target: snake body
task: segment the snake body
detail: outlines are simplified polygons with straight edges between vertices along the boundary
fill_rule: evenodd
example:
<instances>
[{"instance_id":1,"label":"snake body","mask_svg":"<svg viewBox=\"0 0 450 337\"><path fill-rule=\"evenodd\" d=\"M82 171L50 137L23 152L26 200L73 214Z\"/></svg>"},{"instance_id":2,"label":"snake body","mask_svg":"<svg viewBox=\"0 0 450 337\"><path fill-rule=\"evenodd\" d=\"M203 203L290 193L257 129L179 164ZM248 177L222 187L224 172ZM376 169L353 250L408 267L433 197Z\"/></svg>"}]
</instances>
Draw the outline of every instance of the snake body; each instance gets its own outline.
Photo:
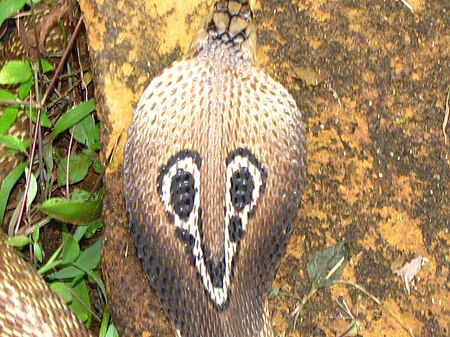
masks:
<instances>
[{"instance_id":1,"label":"snake body","mask_svg":"<svg viewBox=\"0 0 450 337\"><path fill-rule=\"evenodd\" d=\"M244 337L273 336L268 317L267 298L271 283L291 233L304 185L305 165L305 141L301 115L294 100L284 87L255 65L255 36L251 20L252 14L248 1L217 1L212 14L206 19L194 38L188 55L164 70L162 74L151 81L136 107L129 129L124 158L124 191L134 243L148 279L178 336L240 336Z\"/></svg>"},{"instance_id":2,"label":"snake body","mask_svg":"<svg viewBox=\"0 0 450 337\"><path fill-rule=\"evenodd\" d=\"M267 298L271 283L291 233L304 185L305 167L305 141L301 115L294 100L284 87L255 65L255 34L251 20L252 14L248 1L218 1L211 15L207 17L195 36L187 56L164 70L161 75L152 80L135 109L129 129L124 158L124 191L133 239L144 270L178 336L226 336L235 337L274 336L269 321ZM4 236L0 234L0 336L87 336L88 332L57 296L49 292L41 278L6 245Z\"/></svg>"},{"instance_id":3,"label":"snake body","mask_svg":"<svg viewBox=\"0 0 450 337\"><path fill-rule=\"evenodd\" d=\"M58 296L51 291L42 279L28 263L18 256L14 249L6 245L5 236L0 230L0 337L89 337L88 329L79 321L75 315Z\"/></svg>"}]
</instances>

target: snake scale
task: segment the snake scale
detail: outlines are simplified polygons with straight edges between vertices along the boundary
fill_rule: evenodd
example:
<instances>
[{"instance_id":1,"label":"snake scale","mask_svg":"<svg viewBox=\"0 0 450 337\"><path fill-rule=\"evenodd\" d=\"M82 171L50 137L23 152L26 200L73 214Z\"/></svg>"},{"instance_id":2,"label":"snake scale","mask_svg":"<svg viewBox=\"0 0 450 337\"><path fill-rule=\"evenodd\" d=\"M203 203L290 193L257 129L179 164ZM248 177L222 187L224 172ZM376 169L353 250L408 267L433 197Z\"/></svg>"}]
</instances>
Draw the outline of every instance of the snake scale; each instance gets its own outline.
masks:
<instances>
[{"instance_id":1,"label":"snake scale","mask_svg":"<svg viewBox=\"0 0 450 337\"><path fill-rule=\"evenodd\" d=\"M270 325L267 299L272 281L293 228L293 223L299 207L305 179L305 139L301 115L294 100L284 87L256 66L256 38L249 1L216 1L213 12L205 19L194 37L187 55L164 70L161 75L153 79L143 94L133 114L124 153L124 192L133 240L146 275L172 325L177 336L271 337L273 333ZM6 276L14 276L15 270L1 267L0 290ZM0 316L0 330L11 323ZM0 248L1 256L9 256L3 243ZM38 300L39 296L26 292L25 296ZM9 328L15 329L20 322L13 321ZM15 261L6 261L4 265L20 263ZM10 305L9 301L0 296L0 300ZM54 336L67 336L56 332Z\"/></svg>"}]
</instances>

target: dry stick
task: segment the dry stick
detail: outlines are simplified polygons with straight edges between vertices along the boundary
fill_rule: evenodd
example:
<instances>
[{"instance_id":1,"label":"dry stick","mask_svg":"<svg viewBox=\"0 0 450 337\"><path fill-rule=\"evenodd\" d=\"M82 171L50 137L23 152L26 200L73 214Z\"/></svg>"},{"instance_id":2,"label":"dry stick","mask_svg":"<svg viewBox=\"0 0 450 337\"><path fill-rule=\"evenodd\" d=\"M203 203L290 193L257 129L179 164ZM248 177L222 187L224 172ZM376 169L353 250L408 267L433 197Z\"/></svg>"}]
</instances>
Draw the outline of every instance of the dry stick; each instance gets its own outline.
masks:
<instances>
[{"instance_id":1,"label":"dry stick","mask_svg":"<svg viewBox=\"0 0 450 337\"><path fill-rule=\"evenodd\" d=\"M411 329L406 327L397 316L393 313L387 308L385 306L382 301L370 293L363 287L349 280L343 280L341 279L339 280L332 281L331 285L341 284L350 285L362 292L366 295L373 301L379 305L399 324L411 337L415 337ZM310 291L303 297L301 303L295 308L294 329L295 329L298 317L302 311L304 306L309 299L319 290L319 288L311 287ZM292 295L288 296L295 298L299 297ZM283 295L288 295L285 293L280 293Z\"/></svg>"},{"instance_id":2,"label":"dry stick","mask_svg":"<svg viewBox=\"0 0 450 337\"><path fill-rule=\"evenodd\" d=\"M35 125L38 133L37 136L38 153L39 169L39 178L41 193L43 190L43 181L44 181L43 177L44 173L43 174L42 145L42 135L41 131L42 131L40 123ZM35 66L34 65L33 70L35 90L35 97L39 97L40 90L39 85L39 74ZM30 97L30 105L29 109L30 113L30 117L32 115L31 102L31 95ZM27 209L27 218L29 219L30 218L29 209ZM39 56L39 64L41 64L40 57L40 53L38 50ZM39 67L42 75L43 72L42 69L42 66ZM31 117L30 119L30 123L32 123Z\"/></svg>"},{"instance_id":3,"label":"dry stick","mask_svg":"<svg viewBox=\"0 0 450 337\"><path fill-rule=\"evenodd\" d=\"M70 50L73 46L77 35L80 31L83 18L83 15L81 15L74 31L66 49L63 55L53 76L52 80L43 97L38 107L32 147L30 152L28 176L26 177L26 181L25 188L22 200L20 204L20 210L15 229L16 234L22 221L25 204L30 182L29 178L32 171L38 136L38 131L40 127L41 113L41 109L45 104L55 84L58 77L62 70L66 60L70 52Z\"/></svg>"},{"instance_id":4,"label":"dry stick","mask_svg":"<svg viewBox=\"0 0 450 337\"><path fill-rule=\"evenodd\" d=\"M38 131L40 127L41 113L40 107L37 112L36 123L34 132L32 148L31 147L29 162L28 173L26 177L26 181L24 193L20 205L20 210L16 225L14 230L14 234L16 235L23 217L23 214L30 183L30 177L31 177L34 158L36 147L38 136Z\"/></svg>"},{"instance_id":5,"label":"dry stick","mask_svg":"<svg viewBox=\"0 0 450 337\"><path fill-rule=\"evenodd\" d=\"M450 89L449 87L447 94L446 102L444 119L442 127L444 136L444 144L447 145L447 136L446 129L449 119L449 109L450 111L449 105Z\"/></svg>"},{"instance_id":6,"label":"dry stick","mask_svg":"<svg viewBox=\"0 0 450 337\"><path fill-rule=\"evenodd\" d=\"M45 189L44 184L43 158L42 141L42 129L39 123L36 126L38 130L38 146L39 176L40 191L42 194ZM40 92L39 86L39 82L38 73L35 66L33 68L34 80L36 97L38 97L38 93ZM31 96L30 98L30 102L29 106L30 112L32 112L31 103ZM41 63L40 60L39 63Z\"/></svg>"},{"instance_id":7,"label":"dry stick","mask_svg":"<svg viewBox=\"0 0 450 337\"><path fill-rule=\"evenodd\" d=\"M367 291L366 289L359 285L349 280L336 280L331 283L334 284L341 284L350 285L354 287L365 294L372 300L379 305L405 330L411 337L415 337L415 336L411 328L407 328L398 317L385 306L382 301Z\"/></svg>"},{"instance_id":8,"label":"dry stick","mask_svg":"<svg viewBox=\"0 0 450 337\"><path fill-rule=\"evenodd\" d=\"M76 80L74 84L65 91L60 93L57 97L47 104L47 108L48 110L58 103L76 88L82 81L83 80ZM62 77L61 75L60 78ZM1 100L0 102L1 104Z\"/></svg>"},{"instance_id":9,"label":"dry stick","mask_svg":"<svg viewBox=\"0 0 450 337\"><path fill-rule=\"evenodd\" d=\"M70 187L69 189L70 183L69 179L70 173L69 175L70 167L70 159L72 146L74 134L75 133L76 125L74 125L72 129L71 135L69 143L68 151L67 155L66 172L66 198L69 199L70 199Z\"/></svg>"},{"instance_id":10,"label":"dry stick","mask_svg":"<svg viewBox=\"0 0 450 337\"><path fill-rule=\"evenodd\" d=\"M41 108L38 108L37 111L36 122L34 132L32 148L30 153L28 173L26 176L26 181L24 193L21 200L20 206L20 211L18 216L16 225L14 229L14 234L16 235L19 229L20 224L22 220L28 192L31 178L35 152L38 139L38 135L40 132ZM34 68L35 83L34 81L35 87L35 97L38 97L39 89L38 82L36 78L37 76L36 71ZM30 107L30 112L32 111ZM31 97L30 102L31 104Z\"/></svg>"},{"instance_id":11,"label":"dry stick","mask_svg":"<svg viewBox=\"0 0 450 337\"><path fill-rule=\"evenodd\" d=\"M295 330L297 322L297 321L306 303L319 289L320 288L312 287L311 287L309 291L306 295L304 295L301 301L300 305L297 306L294 311L295 312L294 317L293 327Z\"/></svg>"},{"instance_id":12,"label":"dry stick","mask_svg":"<svg viewBox=\"0 0 450 337\"><path fill-rule=\"evenodd\" d=\"M29 102L21 100L14 100L0 99L0 105L4 105L11 106L21 105L25 106L29 105ZM32 103L31 104L31 108L32 106L34 108L38 106Z\"/></svg>"},{"instance_id":13,"label":"dry stick","mask_svg":"<svg viewBox=\"0 0 450 337\"><path fill-rule=\"evenodd\" d=\"M82 24L83 20L83 15L81 15L71 38L58 66L53 77L51 82L44 95L40 103L40 106L43 106L47 100L49 95L55 84L59 74L61 73L63 67L72 47L73 47L76 37L77 36Z\"/></svg>"}]
</instances>

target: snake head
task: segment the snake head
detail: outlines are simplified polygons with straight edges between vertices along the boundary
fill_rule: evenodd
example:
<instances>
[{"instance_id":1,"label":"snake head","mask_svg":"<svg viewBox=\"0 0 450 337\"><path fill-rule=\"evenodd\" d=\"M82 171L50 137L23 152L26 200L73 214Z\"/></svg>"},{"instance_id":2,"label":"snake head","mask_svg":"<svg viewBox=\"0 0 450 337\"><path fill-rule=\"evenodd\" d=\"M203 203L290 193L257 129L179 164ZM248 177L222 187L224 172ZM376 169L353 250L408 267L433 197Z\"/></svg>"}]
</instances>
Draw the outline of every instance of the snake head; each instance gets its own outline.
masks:
<instances>
[{"instance_id":1,"label":"snake head","mask_svg":"<svg viewBox=\"0 0 450 337\"><path fill-rule=\"evenodd\" d=\"M124 158L124 191L133 239L144 270L175 330L182 336L272 336L267 308L268 292L290 236L304 186L305 164L305 140L301 115L293 98L281 85L255 66L244 50L245 35L229 31L233 26L235 0L219 3L205 30L206 34L194 52L166 69L149 84L135 110L128 134ZM229 16L224 32L220 20L225 20L224 12ZM239 8L246 9L244 0Z\"/></svg>"}]
</instances>

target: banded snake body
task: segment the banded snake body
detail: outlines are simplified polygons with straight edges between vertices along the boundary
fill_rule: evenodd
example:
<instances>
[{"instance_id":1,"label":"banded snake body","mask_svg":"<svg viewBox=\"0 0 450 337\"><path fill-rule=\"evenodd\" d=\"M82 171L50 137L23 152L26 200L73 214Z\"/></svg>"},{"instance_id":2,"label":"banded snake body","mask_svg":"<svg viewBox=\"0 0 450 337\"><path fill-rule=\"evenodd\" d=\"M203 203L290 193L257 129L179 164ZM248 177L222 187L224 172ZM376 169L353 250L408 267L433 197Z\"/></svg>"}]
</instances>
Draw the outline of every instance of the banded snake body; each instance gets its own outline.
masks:
<instances>
[{"instance_id":1,"label":"banded snake body","mask_svg":"<svg viewBox=\"0 0 450 337\"><path fill-rule=\"evenodd\" d=\"M301 115L294 100L284 87L256 66L255 55L256 38L251 20L252 14L248 1L217 1L211 15L206 18L193 39L188 55L165 69L161 75L153 79L143 94L133 114L124 155L124 192L133 240L144 270L177 336L243 336L273 336L269 318L267 296L274 276L293 228L293 223L299 207L305 179L305 141ZM0 315L0 331L5 324Z\"/></svg>"}]
</instances>

